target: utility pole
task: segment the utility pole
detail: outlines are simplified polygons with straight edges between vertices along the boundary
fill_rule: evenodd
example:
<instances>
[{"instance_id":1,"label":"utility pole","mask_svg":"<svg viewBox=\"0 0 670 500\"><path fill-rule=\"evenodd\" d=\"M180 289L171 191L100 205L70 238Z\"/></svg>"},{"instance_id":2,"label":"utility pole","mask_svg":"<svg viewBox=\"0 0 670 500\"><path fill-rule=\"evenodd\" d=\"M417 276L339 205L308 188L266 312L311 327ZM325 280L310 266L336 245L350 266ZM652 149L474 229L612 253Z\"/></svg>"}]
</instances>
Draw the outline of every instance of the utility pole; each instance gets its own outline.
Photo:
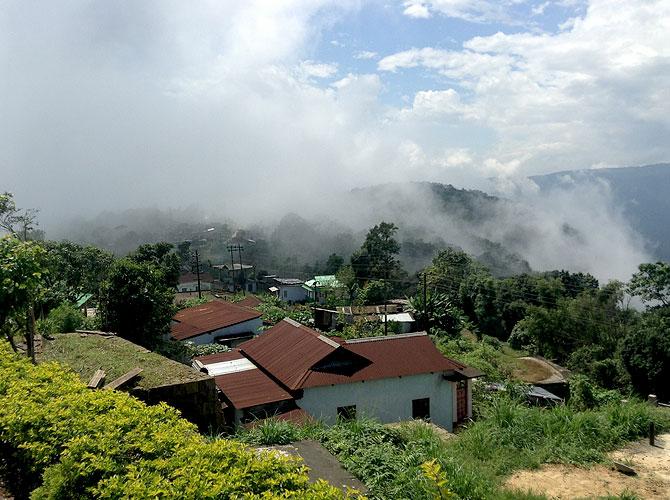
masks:
<instances>
[{"instance_id":1,"label":"utility pole","mask_svg":"<svg viewBox=\"0 0 670 500\"><path fill-rule=\"evenodd\" d=\"M246 279L242 263L241 254L244 250L243 246L238 244L237 246L238 254L238 258L240 267L241 277L242 277L241 282L242 287L243 295L246 295Z\"/></svg>"},{"instance_id":2,"label":"utility pole","mask_svg":"<svg viewBox=\"0 0 670 500\"><path fill-rule=\"evenodd\" d=\"M428 330L428 324L427 299L427 279L425 271L423 274L423 308L424 324L423 326L425 330Z\"/></svg>"},{"instance_id":3,"label":"utility pole","mask_svg":"<svg viewBox=\"0 0 670 500\"><path fill-rule=\"evenodd\" d=\"M230 253L231 257L231 271L230 269L231 275L232 284L233 290L233 294L235 291L234 270L234 246L232 245L228 245L227 248Z\"/></svg>"},{"instance_id":4,"label":"utility pole","mask_svg":"<svg viewBox=\"0 0 670 500\"><path fill-rule=\"evenodd\" d=\"M199 254L198 250L196 248L195 253L195 259L196 263L195 265L196 269L197 281L198 299L202 299L201 288L200 269Z\"/></svg>"}]
</instances>

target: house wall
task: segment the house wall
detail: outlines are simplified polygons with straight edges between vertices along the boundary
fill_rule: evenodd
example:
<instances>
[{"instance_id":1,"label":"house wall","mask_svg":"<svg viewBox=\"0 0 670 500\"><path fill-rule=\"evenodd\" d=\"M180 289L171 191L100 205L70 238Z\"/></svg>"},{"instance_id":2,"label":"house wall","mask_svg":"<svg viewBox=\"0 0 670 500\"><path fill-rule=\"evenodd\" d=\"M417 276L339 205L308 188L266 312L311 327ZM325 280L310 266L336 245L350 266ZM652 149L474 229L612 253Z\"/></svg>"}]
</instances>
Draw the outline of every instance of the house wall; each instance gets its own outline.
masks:
<instances>
[{"instance_id":1,"label":"house wall","mask_svg":"<svg viewBox=\"0 0 670 500\"><path fill-rule=\"evenodd\" d=\"M455 384L443 379L442 373L433 373L359 382L304 389L303 397L297 401L298 405L311 415L330 424L335 423L337 419L337 407L356 405L356 415L366 415L378 419L383 423L388 423L412 419L412 400L426 397L430 398L430 413L432 422L450 431L453 427L455 398Z\"/></svg>"},{"instance_id":2,"label":"house wall","mask_svg":"<svg viewBox=\"0 0 670 500\"><path fill-rule=\"evenodd\" d=\"M180 283L176 286L179 292L192 292L197 291L197 281L192 282L188 282ZM208 290L212 290L212 283L208 282L201 281L200 287L201 291Z\"/></svg>"},{"instance_id":3,"label":"house wall","mask_svg":"<svg viewBox=\"0 0 670 500\"><path fill-rule=\"evenodd\" d=\"M279 291L279 299L283 301L290 302L301 302L307 300L307 291L301 286L286 286L278 285Z\"/></svg>"},{"instance_id":4,"label":"house wall","mask_svg":"<svg viewBox=\"0 0 670 500\"><path fill-rule=\"evenodd\" d=\"M233 337L237 334L251 332L255 335L260 333L262 325L262 318L258 318L217 330L212 332L187 339L197 345L201 345L214 343L214 341L217 337L224 336L229 336Z\"/></svg>"}]
</instances>

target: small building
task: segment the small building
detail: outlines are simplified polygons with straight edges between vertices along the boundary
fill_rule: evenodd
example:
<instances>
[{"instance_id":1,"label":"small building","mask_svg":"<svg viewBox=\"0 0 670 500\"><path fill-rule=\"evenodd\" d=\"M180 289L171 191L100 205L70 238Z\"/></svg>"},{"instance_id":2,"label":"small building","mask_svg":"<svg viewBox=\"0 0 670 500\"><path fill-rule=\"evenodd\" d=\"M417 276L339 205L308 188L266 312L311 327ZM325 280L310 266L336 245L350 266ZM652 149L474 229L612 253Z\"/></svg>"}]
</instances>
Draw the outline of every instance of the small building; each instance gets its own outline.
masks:
<instances>
[{"instance_id":1,"label":"small building","mask_svg":"<svg viewBox=\"0 0 670 500\"><path fill-rule=\"evenodd\" d=\"M198 277L196 273L185 273L180 276L177 288L178 292L196 292L198 289ZM200 291L212 290L214 279L209 273L200 273Z\"/></svg>"},{"instance_id":2,"label":"small building","mask_svg":"<svg viewBox=\"0 0 670 500\"><path fill-rule=\"evenodd\" d=\"M470 379L481 376L480 372L445 357L439 352L425 332L349 340L326 337L307 327L287 318L259 336L241 344L233 352L195 358L194 366L213 376L228 408L228 424L241 424L260 418L302 410L313 417L332 424L339 418L354 418L358 415L366 415L387 423L417 418L426 419L449 430L457 423L471 416L472 411Z\"/></svg>"},{"instance_id":3,"label":"small building","mask_svg":"<svg viewBox=\"0 0 670 500\"><path fill-rule=\"evenodd\" d=\"M270 279L272 285L268 290L277 296L282 301L291 303L302 302L306 301L308 296L307 291L303 286L305 284L303 280L292 278L282 278L274 277Z\"/></svg>"},{"instance_id":4,"label":"small building","mask_svg":"<svg viewBox=\"0 0 670 500\"><path fill-rule=\"evenodd\" d=\"M232 292L243 289L249 293L257 293L258 289L258 281L255 277L255 266L248 264L231 263L211 266L215 269L218 269L219 279L223 289Z\"/></svg>"},{"instance_id":5,"label":"small building","mask_svg":"<svg viewBox=\"0 0 670 500\"><path fill-rule=\"evenodd\" d=\"M394 323L398 324L400 329L400 333L409 333L415 330L416 323L412 315L408 312L403 312L399 313L380 314L378 315L379 319L382 323L388 322L389 324Z\"/></svg>"},{"instance_id":6,"label":"small building","mask_svg":"<svg viewBox=\"0 0 670 500\"><path fill-rule=\"evenodd\" d=\"M261 313L251 308L220 300L214 300L208 303L183 309L176 314L173 319L170 336L172 340L183 341L188 340L198 345L216 343L232 346L249 339L260 332L262 326Z\"/></svg>"},{"instance_id":7,"label":"small building","mask_svg":"<svg viewBox=\"0 0 670 500\"><path fill-rule=\"evenodd\" d=\"M307 292L307 300L310 302L317 302L321 305L326 301L327 297L336 294L344 289L344 287L337 279L335 275L322 275L320 276L316 276L312 279L305 282L303 287Z\"/></svg>"}]
</instances>

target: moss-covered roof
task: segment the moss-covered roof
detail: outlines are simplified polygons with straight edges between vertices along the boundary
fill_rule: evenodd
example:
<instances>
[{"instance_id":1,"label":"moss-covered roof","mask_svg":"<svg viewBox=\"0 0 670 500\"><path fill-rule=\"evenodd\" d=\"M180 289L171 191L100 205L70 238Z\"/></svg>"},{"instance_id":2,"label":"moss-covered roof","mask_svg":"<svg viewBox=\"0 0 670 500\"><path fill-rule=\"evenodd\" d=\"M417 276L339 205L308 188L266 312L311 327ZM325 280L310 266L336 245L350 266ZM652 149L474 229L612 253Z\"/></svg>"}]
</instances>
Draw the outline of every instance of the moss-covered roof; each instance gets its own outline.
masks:
<instances>
[{"instance_id":1,"label":"moss-covered roof","mask_svg":"<svg viewBox=\"0 0 670 500\"><path fill-rule=\"evenodd\" d=\"M209 378L210 377L183 364L169 359L119 337L113 336L109 337L93 334L68 333L55 335L54 340L44 340L42 344L42 352L38 357L38 361L58 361L68 365L79 374L83 381L88 382L97 369L102 369L106 372L105 382L106 384L137 367L143 370L139 376L136 385L146 389L161 386L190 382Z\"/></svg>"}]
</instances>

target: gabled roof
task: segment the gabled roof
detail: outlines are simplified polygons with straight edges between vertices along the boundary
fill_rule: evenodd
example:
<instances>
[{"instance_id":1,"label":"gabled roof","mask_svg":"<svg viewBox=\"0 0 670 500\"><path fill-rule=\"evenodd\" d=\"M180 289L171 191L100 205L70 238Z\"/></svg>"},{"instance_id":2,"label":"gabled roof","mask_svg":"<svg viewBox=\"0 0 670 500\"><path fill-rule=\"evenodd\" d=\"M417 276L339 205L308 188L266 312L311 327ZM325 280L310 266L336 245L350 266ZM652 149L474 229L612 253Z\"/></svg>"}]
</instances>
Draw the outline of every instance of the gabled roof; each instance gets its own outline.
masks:
<instances>
[{"instance_id":1,"label":"gabled roof","mask_svg":"<svg viewBox=\"0 0 670 500\"><path fill-rule=\"evenodd\" d=\"M226 301L215 300L205 304L199 305L181 310L175 315L173 319L176 323L171 326L171 337L176 340L183 340L255 319L260 317L261 313L250 308L240 306Z\"/></svg>"},{"instance_id":2,"label":"gabled roof","mask_svg":"<svg viewBox=\"0 0 670 500\"><path fill-rule=\"evenodd\" d=\"M203 368L209 374L213 376L217 386L236 409L243 409L263 404L291 400L292 396L237 350L195 358L194 364Z\"/></svg>"},{"instance_id":3,"label":"gabled roof","mask_svg":"<svg viewBox=\"0 0 670 500\"><path fill-rule=\"evenodd\" d=\"M291 390L300 388L302 379L310 368L340 347L338 343L301 324L286 318L267 331L239 346L240 350L257 364L261 366Z\"/></svg>"},{"instance_id":4,"label":"gabled roof","mask_svg":"<svg viewBox=\"0 0 670 500\"><path fill-rule=\"evenodd\" d=\"M302 386L304 388L335 384L339 384L429 373L448 372L465 368L463 364L445 357L439 351L425 332L403 334L347 340L342 347L370 361L370 363L350 375L341 373L317 371L313 370L306 376Z\"/></svg>"},{"instance_id":5,"label":"gabled roof","mask_svg":"<svg viewBox=\"0 0 670 500\"><path fill-rule=\"evenodd\" d=\"M425 332L360 339L346 341L330 339L307 327L287 318L263 334L240 345L241 352L291 390L327 385L412 375L435 372L446 372L463 369L465 365L444 357L437 349Z\"/></svg>"}]
</instances>

